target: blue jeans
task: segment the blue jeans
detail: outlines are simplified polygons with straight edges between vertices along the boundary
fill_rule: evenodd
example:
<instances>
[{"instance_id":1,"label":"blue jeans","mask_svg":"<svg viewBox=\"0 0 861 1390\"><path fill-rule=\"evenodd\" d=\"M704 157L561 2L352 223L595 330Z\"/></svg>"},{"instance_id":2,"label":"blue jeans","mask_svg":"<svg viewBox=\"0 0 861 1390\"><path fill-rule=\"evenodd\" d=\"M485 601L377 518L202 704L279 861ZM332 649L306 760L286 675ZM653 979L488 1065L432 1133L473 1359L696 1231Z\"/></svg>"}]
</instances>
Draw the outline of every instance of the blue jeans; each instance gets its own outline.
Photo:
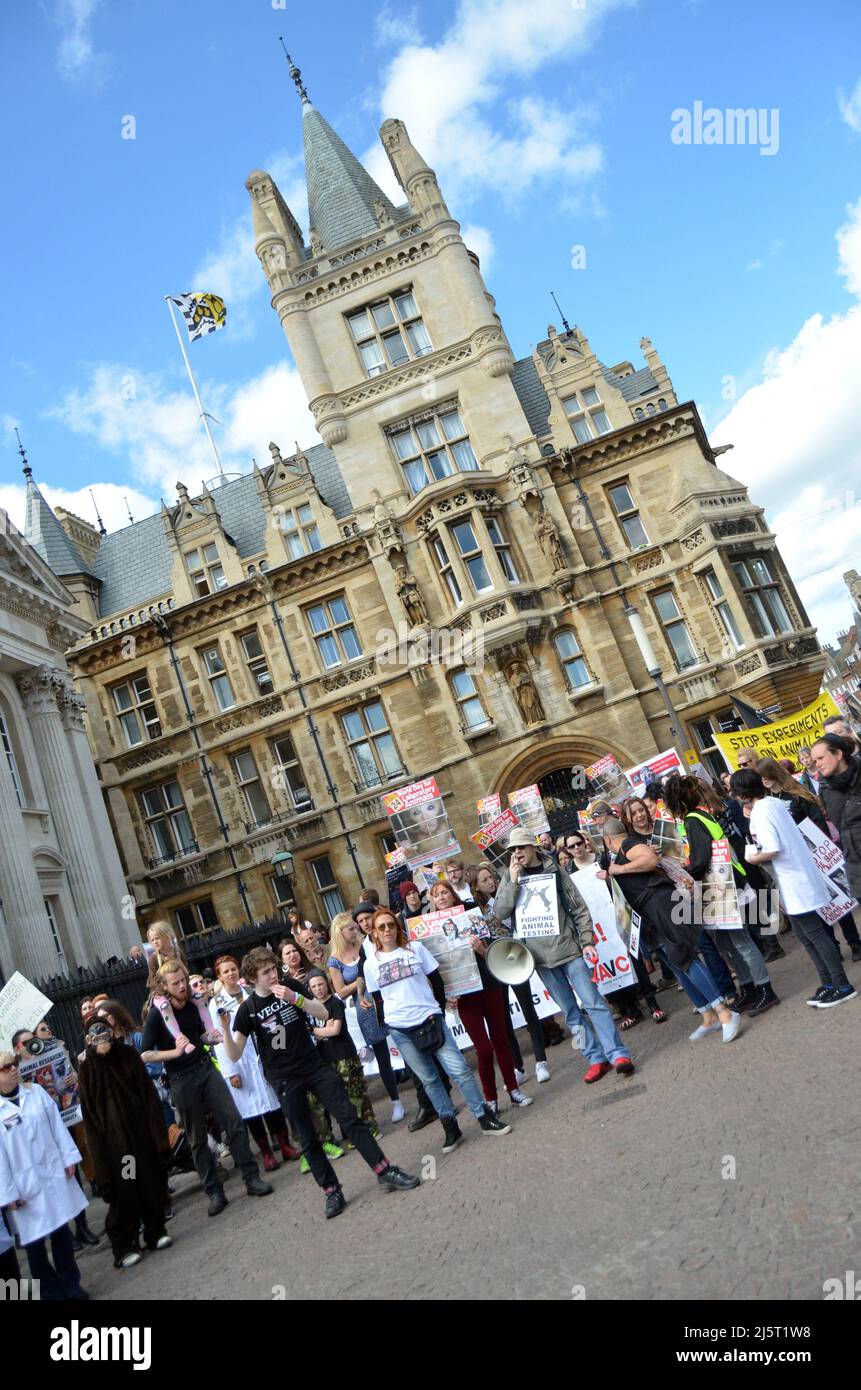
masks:
<instances>
[{"instance_id":1,"label":"blue jeans","mask_svg":"<svg viewBox=\"0 0 861 1390\"><path fill-rule=\"evenodd\" d=\"M702 930L697 944L697 948L707 968L719 990L726 994L732 994L735 987L727 965L711 935L706 930Z\"/></svg>"},{"instance_id":2,"label":"blue jeans","mask_svg":"<svg viewBox=\"0 0 861 1390\"><path fill-rule=\"evenodd\" d=\"M629 1055L616 1028L609 1006L591 979L591 969L581 957L557 966L538 966L538 975L563 1013L565 1022L575 1039L582 1038L581 1050L591 1064L610 1062ZM575 990L585 1009L585 1015L575 997Z\"/></svg>"},{"instance_id":3,"label":"blue jeans","mask_svg":"<svg viewBox=\"0 0 861 1390\"><path fill-rule=\"evenodd\" d=\"M685 971L667 962L667 963L698 1011L702 1013L709 1009L713 1009L723 1001L723 996L710 971L698 957L694 958Z\"/></svg>"},{"instance_id":4,"label":"blue jeans","mask_svg":"<svg viewBox=\"0 0 861 1390\"><path fill-rule=\"evenodd\" d=\"M390 1035L408 1065L422 1083L430 1100L441 1119L454 1118L454 1108L451 1098L441 1080L433 1061L435 1056L447 1075L459 1088L471 1112L479 1119L485 1114L485 1103L478 1084L455 1040L447 1024L443 1021L444 1045L434 1053L421 1053L407 1035L391 1026Z\"/></svg>"}]
</instances>

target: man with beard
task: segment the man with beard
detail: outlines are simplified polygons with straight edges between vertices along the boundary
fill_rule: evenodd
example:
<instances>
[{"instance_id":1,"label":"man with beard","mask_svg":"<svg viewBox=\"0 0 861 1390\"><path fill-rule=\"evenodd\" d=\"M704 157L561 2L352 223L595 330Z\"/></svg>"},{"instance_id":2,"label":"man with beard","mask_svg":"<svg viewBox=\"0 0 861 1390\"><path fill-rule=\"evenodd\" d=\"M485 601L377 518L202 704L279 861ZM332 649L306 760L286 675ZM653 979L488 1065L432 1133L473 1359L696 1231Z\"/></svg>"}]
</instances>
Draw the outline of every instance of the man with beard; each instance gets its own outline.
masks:
<instances>
[{"instance_id":1,"label":"man with beard","mask_svg":"<svg viewBox=\"0 0 861 1390\"><path fill-rule=\"evenodd\" d=\"M191 1145L195 1166L210 1200L208 1215L219 1215L228 1203L218 1176L216 1164L208 1146L206 1116L208 1112L220 1126L237 1168L241 1169L249 1195L261 1196L273 1193L272 1185L260 1179L258 1166L252 1155L248 1137L227 1085L203 1047L206 1042L222 1042L219 1030L205 1032L198 1009L191 999L186 969L177 959L161 965L157 974L158 987L166 992L181 1031L178 1037L172 1036L161 1014L154 1007L149 1011L144 1028L141 1057L143 1062L163 1062L170 1082L172 1101ZM184 1051L189 1042L195 1046L191 1053Z\"/></svg>"},{"instance_id":2,"label":"man with beard","mask_svg":"<svg viewBox=\"0 0 861 1390\"><path fill-rule=\"evenodd\" d=\"M170 1149L161 1105L151 1080L135 1048L115 1037L110 1023L98 1013L91 1019L85 1039L86 1057L80 1068L79 1087L96 1181L109 1206L105 1227L112 1246L115 1268L126 1269L140 1262L139 1230L142 1224L146 1248L160 1251L173 1243L164 1229Z\"/></svg>"}]
</instances>

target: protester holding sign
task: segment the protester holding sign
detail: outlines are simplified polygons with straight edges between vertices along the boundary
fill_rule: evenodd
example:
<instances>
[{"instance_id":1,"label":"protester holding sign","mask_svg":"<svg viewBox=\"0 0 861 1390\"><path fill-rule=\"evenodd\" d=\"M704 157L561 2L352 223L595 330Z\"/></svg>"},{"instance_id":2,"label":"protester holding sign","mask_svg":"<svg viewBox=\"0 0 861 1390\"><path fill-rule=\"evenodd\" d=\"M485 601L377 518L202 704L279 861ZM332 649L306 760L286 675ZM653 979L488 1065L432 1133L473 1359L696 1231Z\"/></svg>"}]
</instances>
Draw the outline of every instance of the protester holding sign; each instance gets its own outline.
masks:
<instances>
[{"instance_id":1,"label":"protester holding sign","mask_svg":"<svg viewBox=\"0 0 861 1390\"><path fill-rule=\"evenodd\" d=\"M854 896L861 900L861 758L856 754L854 743L835 733L827 732L811 748L811 758L820 779L820 792L829 816L839 835L839 842L844 856L849 883Z\"/></svg>"},{"instance_id":2,"label":"protester holding sign","mask_svg":"<svg viewBox=\"0 0 861 1390\"><path fill-rule=\"evenodd\" d=\"M516 933L532 953L541 979L561 1009L572 1035L572 1046L580 1049L591 1063L583 1079L589 1085L613 1069L627 1075L635 1070L613 1021L610 1009L590 977L598 955L593 944L592 919L587 907L571 878L555 864L551 857L537 848L530 832L520 829L512 833L510 867L502 873L494 907L500 918L514 917Z\"/></svg>"},{"instance_id":3,"label":"protester holding sign","mask_svg":"<svg viewBox=\"0 0 861 1390\"><path fill-rule=\"evenodd\" d=\"M459 1015L475 1048L479 1075L485 1101L495 1113L497 1109L497 1093L494 1065L495 1057L512 1105L522 1107L531 1105L533 1101L519 1090L505 1024L506 1006L503 987L490 973L484 959L492 936L479 908L468 914L453 888L446 881L432 885L430 895L437 913L452 911L456 925L463 919L468 944L474 954L480 982L480 989L460 995L456 1001Z\"/></svg>"},{"instance_id":4,"label":"protester holding sign","mask_svg":"<svg viewBox=\"0 0 861 1390\"><path fill-rule=\"evenodd\" d=\"M785 803L767 794L759 773L749 769L732 774L731 785L749 817L753 844L747 846L745 857L748 862L769 864L776 877L784 907L794 932L811 958L820 980L820 986L807 1002L814 1007L829 1008L855 998L856 992L845 975L839 950L818 912L830 902L829 889Z\"/></svg>"},{"instance_id":5,"label":"protester holding sign","mask_svg":"<svg viewBox=\"0 0 861 1390\"><path fill-rule=\"evenodd\" d=\"M685 866L690 876L701 887L693 901L701 905L700 921L725 961L735 973L739 988L734 1005L736 1012L748 1012L751 1017L758 1016L780 1002L773 989L766 964L747 928L747 914L759 904L747 881L747 870L743 865L744 845L725 816L721 799L706 783L695 777L672 775L665 782L665 802L670 813L684 822L685 837L689 845L689 858ZM723 909L724 898L729 906Z\"/></svg>"}]
</instances>

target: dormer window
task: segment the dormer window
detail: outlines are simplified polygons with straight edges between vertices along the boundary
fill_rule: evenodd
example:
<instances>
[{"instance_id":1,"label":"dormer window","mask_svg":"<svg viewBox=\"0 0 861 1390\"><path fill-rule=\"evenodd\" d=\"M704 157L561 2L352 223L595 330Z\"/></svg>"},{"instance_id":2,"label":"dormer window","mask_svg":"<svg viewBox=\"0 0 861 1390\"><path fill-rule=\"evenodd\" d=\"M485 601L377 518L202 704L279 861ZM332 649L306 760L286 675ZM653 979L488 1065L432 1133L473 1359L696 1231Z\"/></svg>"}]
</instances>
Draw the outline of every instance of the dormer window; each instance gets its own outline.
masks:
<instances>
[{"instance_id":1,"label":"dormer window","mask_svg":"<svg viewBox=\"0 0 861 1390\"><path fill-rule=\"evenodd\" d=\"M561 401L578 443L584 444L589 442L595 437L612 431L612 426L602 404L597 390L593 387L587 387L578 393L571 393Z\"/></svg>"},{"instance_id":2,"label":"dormer window","mask_svg":"<svg viewBox=\"0 0 861 1390\"><path fill-rule=\"evenodd\" d=\"M285 508L279 514L278 524L284 536L287 548L292 559L297 559L322 549L322 543L312 509L311 504L300 504L295 509Z\"/></svg>"},{"instance_id":3,"label":"dormer window","mask_svg":"<svg viewBox=\"0 0 861 1390\"><path fill-rule=\"evenodd\" d=\"M346 317L368 377L376 376L433 351L432 345L412 291L388 297Z\"/></svg>"},{"instance_id":4,"label":"dormer window","mask_svg":"<svg viewBox=\"0 0 861 1390\"><path fill-rule=\"evenodd\" d=\"M185 560L191 582L197 596L204 596L229 586L220 561L218 549L216 543L209 543L185 553Z\"/></svg>"}]
</instances>

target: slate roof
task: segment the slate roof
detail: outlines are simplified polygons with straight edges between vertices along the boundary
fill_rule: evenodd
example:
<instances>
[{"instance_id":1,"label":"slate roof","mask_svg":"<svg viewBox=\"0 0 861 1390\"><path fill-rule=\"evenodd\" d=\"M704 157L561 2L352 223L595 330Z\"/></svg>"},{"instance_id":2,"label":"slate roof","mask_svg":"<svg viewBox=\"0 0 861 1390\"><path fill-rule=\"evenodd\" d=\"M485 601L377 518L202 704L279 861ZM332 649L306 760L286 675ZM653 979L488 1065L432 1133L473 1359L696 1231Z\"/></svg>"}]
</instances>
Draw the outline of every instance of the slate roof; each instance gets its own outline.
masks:
<instances>
[{"instance_id":1,"label":"slate roof","mask_svg":"<svg viewBox=\"0 0 861 1390\"><path fill-rule=\"evenodd\" d=\"M634 401L657 390L659 385L655 380L649 367L644 367L626 376L617 376L603 364L599 363L602 371L608 382L619 390L626 401Z\"/></svg>"},{"instance_id":2,"label":"slate roof","mask_svg":"<svg viewBox=\"0 0 861 1390\"><path fill-rule=\"evenodd\" d=\"M398 221L395 207L317 109L308 102L303 102L303 133L310 227L317 231L324 249L332 251L355 239L380 230L373 204L378 198L394 219Z\"/></svg>"},{"instance_id":3,"label":"slate roof","mask_svg":"<svg viewBox=\"0 0 861 1390\"><path fill-rule=\"evenodd\" d=\"M83 561L78 551L32 479L28 478L27 484L25 537L57 577L93 573Z\"/></svg>"},{"instance_id":4,"label":"slate roof","mask_svg":"<svg viewBox=\"0 0 861 1390\"><path fill-rule=\"evenodd\" d=\"M532 356L515 362L512 372L512 383L523 408L530 428L535 436L539 437L549 433L550 402L542 384Z\"/></svg>"}]
</instances>

